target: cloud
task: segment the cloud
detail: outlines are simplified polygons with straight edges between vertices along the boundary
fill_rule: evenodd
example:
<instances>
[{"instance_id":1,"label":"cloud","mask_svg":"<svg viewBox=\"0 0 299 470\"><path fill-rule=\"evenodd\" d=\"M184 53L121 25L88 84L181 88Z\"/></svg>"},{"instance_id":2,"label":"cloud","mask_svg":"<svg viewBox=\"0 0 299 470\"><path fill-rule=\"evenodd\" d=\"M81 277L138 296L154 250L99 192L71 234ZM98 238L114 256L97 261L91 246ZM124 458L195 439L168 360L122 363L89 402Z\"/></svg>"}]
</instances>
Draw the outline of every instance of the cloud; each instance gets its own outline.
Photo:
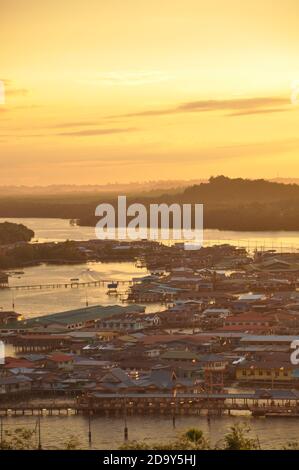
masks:
<instances>
[{"instance_id":1,"label":"cloud","mask_svg":"<svg viewBox=\"0 0 299 470\"><path fill-rule=\"evenodd\" d=\"M64 136L84 137L87 136L96 136L113 134L124 133L128 133L137 131L139 129L133 128L112 128L108 129L90 129L78 131L64 132L58 133L55 135Z\"/></svg>"},{"instance_id":2,"label":"cloud","mask_svg":"<svg viewBox=\"0 0 299 470\"><path fill-rule=\"evenodd\" d=\"M252 98L238 98L226 100L201 100L183 103L172 107L157 109L145 110L138 112L128 113L116 116L108 116L108 118L122 117L123 118L159 116L186 113L195 113L217 111L228 111L228 116L241 115L248 113L252 114L260 112L271 112L273 106L275 108L275 112L279 112L280 109L284 111L288 110L288 108L277 108L280 106L285 106L290 105L290 100L284 97L254 97Z\"/></svg>"},{"instance_id":3,"label":"cloud","mask_svg":"<svg viewBox=\"0 0 299 470\"><path fill-rule=\"evenodd\" d=\"M236 112L228 114L228 116L232 117L237 116L255 115L260 114L265 114L278 113L290 111L290 109L286 108L274 108L272 109L262 109L248 110Z\"/></svg>"},{"instance_id":4,"label":"cloud","mask_svg":"<svg viewBox=\"0 0 299 470\"><path fill-rule=\"evenodd\" d=\"M108 135L126 133L135 132L139 130L138 128L103 128L101 129L90 129L74 131L65 132L51 133L46 134L46 133L40 134L42 133L28 134L0 134L0 138L6 137L19 138L41 138L54 136L75 137L103 136Z\"/></svg>"},{"instance_id":5,"label":"cloud","mask_svg":"<svg viewBox=\"0 0 299 470\"><path fill-rule=\"evenodd\" d=\"M55 129L59 129L77 127L91 126L95 126L99 124L98 122L94 121L76 121L72 122L67 122L44 126L44 128Z\"/></svg>"}]
</instances>

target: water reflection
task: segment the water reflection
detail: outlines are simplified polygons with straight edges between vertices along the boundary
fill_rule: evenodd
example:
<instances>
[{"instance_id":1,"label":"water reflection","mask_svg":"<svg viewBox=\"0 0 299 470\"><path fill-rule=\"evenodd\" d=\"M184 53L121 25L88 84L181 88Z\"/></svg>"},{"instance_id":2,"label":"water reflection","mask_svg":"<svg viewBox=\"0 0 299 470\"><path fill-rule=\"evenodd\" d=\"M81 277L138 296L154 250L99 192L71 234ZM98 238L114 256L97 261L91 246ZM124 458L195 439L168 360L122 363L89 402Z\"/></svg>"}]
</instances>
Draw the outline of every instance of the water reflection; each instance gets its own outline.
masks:
<instances>
[{"instance_id":1,"label":"water reflection","mask_svg":"<svg viewBox=\"0 0 299 470\"><path fill-rule=\"evenodd\" d=\"M209 439L212 445L220 444L224 434L228 432L230 426L240 423L244 423L250 426L252 437L258 437L262 448L269 449L275 449L283 447L288 442L298 440L298 419L278 418L254 418L247 416L233 416L211 417L209 424L205 416L178 417L176 421L176 428L173 429L171 417L130 416L128 420L129 440L136 440L148 443L167 442L173 439L179 434L190 428L197 428L202 430ZM63 416L41 417L41 431L43 448L48 449L63 448L66 442L73 436L77 437L81 448L89 448L88 439L88 419L84 417L75 415ZM123 442L123 435L124 423L122 418L93 417L91 422L92 438L92 449L117 449ZM12 429L20 424L30 430L35 424L35 417L9 417L3 419L4 429Z\"/></svg>"}]
</instances>

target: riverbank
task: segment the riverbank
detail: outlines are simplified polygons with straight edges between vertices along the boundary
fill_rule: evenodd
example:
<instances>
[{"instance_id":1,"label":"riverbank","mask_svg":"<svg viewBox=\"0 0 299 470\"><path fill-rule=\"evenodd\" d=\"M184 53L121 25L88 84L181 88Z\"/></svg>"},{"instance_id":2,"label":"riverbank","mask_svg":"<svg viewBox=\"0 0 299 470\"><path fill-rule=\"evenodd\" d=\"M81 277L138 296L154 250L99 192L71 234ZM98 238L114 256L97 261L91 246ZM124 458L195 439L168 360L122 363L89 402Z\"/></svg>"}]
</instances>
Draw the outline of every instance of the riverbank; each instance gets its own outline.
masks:
<instances>
[{"instance_id":1,"label":"riverbank","mask_svg":"<svg viewBox=\"0 0 299 470\"><path fill-rule=\"evenodd\" d=\"M299 231L238 231L210 229L204 229L204 246L209 246L214 244L227 243L245 247L251 250L264 248L273 249L280 251L293 250L299 246ZM22 218L0 218L0 223L6 221L23 224L34 230L35 236L31 243L60 242L68 240L81 241L86 241L96 239L95 226L79 226L70 224L70 219L52 218Z\"/></svg>"},{"instance_id":2,"label":"riverbank","mask_svg":"<svg viewBox=\"0 0 299 470\"><path fill-rule=\"evenodd\" d=\"M56 242L33 243L12 244L1 247L0 268L5 269L12 269L38 265L42 263L57 264L78 264L84 262L134 262L137 258L142 256L146 251L154 249L155 245L151 242L135 242L129 245L125 242L119 242L116 240L100 240L78 241L67 241Z\"/></svg>"}]
</instances>

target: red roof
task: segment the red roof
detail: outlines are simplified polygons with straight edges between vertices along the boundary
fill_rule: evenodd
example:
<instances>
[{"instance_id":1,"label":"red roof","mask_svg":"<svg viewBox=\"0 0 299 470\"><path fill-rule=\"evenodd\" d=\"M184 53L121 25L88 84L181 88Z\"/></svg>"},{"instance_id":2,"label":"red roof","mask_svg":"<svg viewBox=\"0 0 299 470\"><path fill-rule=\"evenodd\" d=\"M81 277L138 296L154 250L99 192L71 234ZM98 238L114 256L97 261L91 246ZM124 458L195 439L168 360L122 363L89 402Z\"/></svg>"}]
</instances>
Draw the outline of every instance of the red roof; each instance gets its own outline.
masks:
<instances>
[{"instance_id":1,"label":"red roof","mask_svg":"<svg viewBox=\"0 0 299 470\"><path fill-rule=\"evenodd\" d=\"M184 337L184 335L150 335L152 336L147 336L142 339L143 343L143 344L147 345L148 344L162 343L171 342L183 339Z\"/></svg>"},{"instance_id":2,"label":"red roof","mask_svg":"<svg viewBox=\"0 0 299 470\"><path fill-rule=\"evenodd\" d=\"M62 354L56 353L58 354L53 354L49 356L48 355L48 360L55 362L68 362L73 361L73 357L70 355Z\"/></svg>"},{"instance_id":3,"label":"red roof","mask_svg":"<svg viewBox=\"0 0 299 470\"><path fill-rule=\"evenodd\" d=\"M69 339L69 336L64 335L60 335L42 334L27 334L25 335L19 335L20 340L21 339L30 340L52 340L54 339L61 340Z\"/></svg>"},{"instance_id":4,"label":"red roof","mask_svg":"<svg viewBox=\"0 0 299 470\"><path fill-rule=\"evenodd\" d=\"M32 368L37 367L35 366L37 365L30 361L25 359L21 359L10 357L6 357L5 360L5 366L3 367L11 369L14 368Z\"/></svg>"},{"instance_id":5,"label":"red roof","mask_svg":"<svg viewBox=\"0 0 299 470\"><path fill-rule=\"evenodd\" d=\"M142 341L144 345L149 345L159 343L167 343L179 341L185 342L200 343L205 343L214 338L212 334L208 336L208 335L203 336L194 334L186 335L182 334L178 334L176 335L153 335L144 337Z\"/></svg>"},{"instance_id":6,"label":"red roof","mask_svg":"<svg viewBox=\"0 0 299 470\"><path fill-rule=\"evenodd\" d=\"M2 319L2 317L18 317L22 315L18 313L13 311L0 311L0 319Z\"/></svg>"},{"instance_id":7,"label":"red roof","mask_svg":"<svg viewBox=\"0 0 299 470\"><path fill-rule=\"evenodd\" d=\"M272 321L276 319L274 314L273 313L269 314L261 314L254 312L247 312L242 314L229 316L225 319L225 323L232 322L237 322L250 321L255 322L253 321L259 322L257 321L267 322Z\"/></svg>"},{"instance_id":8,"label":"red roof","mask_svg":"<svg viewBox=\"0 0 299 470\"><path fill-rule=\"evenodd\" d=\"M226 325L222 327L217 329L217 331L221 332L239 332L239 331L243 332L247 331L252 332L266 331L269 327L268 326L254 325Z\"/></svg>"}]
</instances>

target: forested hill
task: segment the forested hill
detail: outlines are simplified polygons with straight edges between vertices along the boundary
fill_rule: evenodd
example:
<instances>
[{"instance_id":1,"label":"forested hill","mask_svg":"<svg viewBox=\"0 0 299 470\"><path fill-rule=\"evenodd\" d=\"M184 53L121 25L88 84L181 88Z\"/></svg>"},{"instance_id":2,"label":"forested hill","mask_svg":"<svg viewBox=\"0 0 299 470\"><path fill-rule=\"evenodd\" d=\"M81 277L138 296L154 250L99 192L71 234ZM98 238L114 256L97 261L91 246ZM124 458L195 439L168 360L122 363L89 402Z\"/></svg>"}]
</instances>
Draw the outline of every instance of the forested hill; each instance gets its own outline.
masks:
<instances>
[{"instance_id":1,"label":"forested hill","mask_svg":"<svg viewBox=\"0 0 299 470\"><path fill-rule=\"evenodd\" d=\"M261 180L252 180L237 178L233 179L223 176L212 177L207 183L196 184L185 189L179 189L170 193L166 190L157 195L158 192L128 195L127 201L128 205L134 202L142 203L147 207L152 203L158 204L163 203L204 203L204 227L231 230L299 230L299 184L286 184ZM50 194L39 197L33 195L19 196L21 195L0 196L0 217L53 217L79 220L79 224L94 226L97 220L94 215L96 206L101 203L110 203L117 208L117 194L98 192L85 194L77 192L73 194L57 195Z\"/></svg>"},{"instance_id":2,"label":"forested hill","mask_svg":"<svg viewBox=\"0 0 299 470\"><path fill-rule=\"evenodd\" d=\"M258 201L262 203L271 201L294 200L299 201L299 185L295 184L287 184L272 182L261 179L257 180L253 180L237 178L233 179L223 176L211 177L208 184L201 184L188 187L184 192L184 198L195 201L196 200L209 203L221 203L225 202L234 205L240 202L254 202Z\"/></svg>"},{"instance_id":3,"label":"forested hill","mask_svg":"<svg viewBox=\"0 0 299 470\"><path fill-rule=\"evenodd\" d=\"M194 203L204 203L204 228L227 230L254 231L288 230L299 230L299 185L271 182L264 180L231 179L225 176L211 177L209 182L191 186L180 193L173 195L164 194L158 198L153 197L128 199L128 203L135 202L143 203L147 206L151 203ZM79 219L82 225L92 225L96 224L96 218L87 214ZM116 200L113 204L116 208Z\"/></svg>"},{"instance_id":4,"label":"forested hill","mask_svg":"<svg viewBox=\"0 0 299 470\"><path fill-rule=\"evenodd\" d=\"M34 236L34 232L25 226L21 224L9 223L10 222L0 223L0 245L3 245L23 241L27 242L31 240Z\"/></svg>"}]
</instances>

